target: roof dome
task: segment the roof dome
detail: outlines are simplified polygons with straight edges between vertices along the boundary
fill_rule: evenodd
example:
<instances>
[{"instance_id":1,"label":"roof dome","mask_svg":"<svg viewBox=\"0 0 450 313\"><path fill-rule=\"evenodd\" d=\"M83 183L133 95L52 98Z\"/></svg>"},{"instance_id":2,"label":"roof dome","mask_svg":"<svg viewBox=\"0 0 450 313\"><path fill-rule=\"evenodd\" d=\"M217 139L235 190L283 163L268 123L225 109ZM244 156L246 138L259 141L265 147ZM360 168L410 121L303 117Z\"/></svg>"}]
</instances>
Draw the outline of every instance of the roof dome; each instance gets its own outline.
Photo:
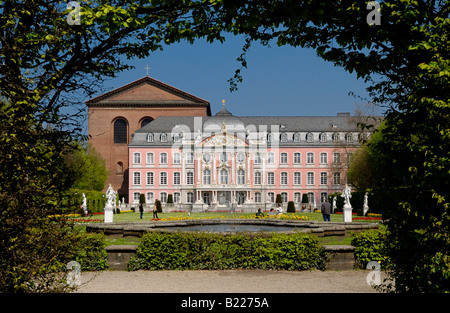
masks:
<instances>
[{"instance_id":1,"label":"roof dome","mask_svg":"<svg viewBox=\"0 0 450 313\"><path fill-rule=\"evenodd\" d=\"M245 132L245 125L240 118L233 116L225 107L225 100L223 100L223 106L221 110L214 116L207 119L203 126L203 132L215 133L220 132L225 130L228 132L235 132L233 133L241 132Z\"/></svg>"}]
</instances>

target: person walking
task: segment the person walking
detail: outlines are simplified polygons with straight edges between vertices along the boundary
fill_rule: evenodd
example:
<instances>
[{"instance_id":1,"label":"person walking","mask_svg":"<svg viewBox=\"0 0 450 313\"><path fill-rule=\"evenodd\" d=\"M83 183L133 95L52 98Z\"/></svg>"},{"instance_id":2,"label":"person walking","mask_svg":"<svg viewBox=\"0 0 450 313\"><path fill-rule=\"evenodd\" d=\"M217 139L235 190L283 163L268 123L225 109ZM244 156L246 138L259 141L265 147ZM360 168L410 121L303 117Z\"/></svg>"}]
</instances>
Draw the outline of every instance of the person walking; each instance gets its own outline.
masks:
<instances>
[{"instance_id":1,"label":"person walking","mask_svg":"<svg viewBox=\"0 0 450 313\"><path fill-rule=\"evenodd\" d=\"M141 220L143 217L144 207L143 209L143 204L141 203L139 207L140 217Z\"/></svg>"},{"instance_id":2,"label":"person walking","mask_svg":"<svg viewBox=\"0 0 450 313\"><path fill-rule=\"evenodd\" d=\"M322 203L321 210L323 217L324 221L330 221L331 208L331 204L329 203L327 199L324 200L326 201Z\"/></svg>"}]
</instances>

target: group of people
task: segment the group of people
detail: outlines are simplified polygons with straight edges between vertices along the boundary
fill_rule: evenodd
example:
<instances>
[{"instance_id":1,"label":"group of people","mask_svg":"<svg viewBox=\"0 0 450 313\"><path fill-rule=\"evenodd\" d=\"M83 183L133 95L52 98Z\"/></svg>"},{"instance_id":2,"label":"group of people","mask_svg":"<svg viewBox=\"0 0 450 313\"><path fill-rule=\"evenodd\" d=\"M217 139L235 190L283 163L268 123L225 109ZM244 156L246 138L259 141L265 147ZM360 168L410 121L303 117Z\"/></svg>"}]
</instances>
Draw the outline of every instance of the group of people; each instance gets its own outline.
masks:
<instances>
[{"instance_id":1,"label":"group of people","mask_svg":"<svg viewBox=\"0 0 450 313\"><path fill-rule=\"evenodd\" d=\"M159 219L157 218L159 218L157 213L158 213L157 209L157 205L156 200L153 207L153 218ZM140 217L141 220L143 217L144 207L143 209L143 204L141 203L139 207Z\"/></svg>"},{"instance_id":2,"label":"group of people","mask_svg":"<svg viewBox=\"0 0 450 313\"><path fill-rule=\"evenodd\" d=\"M330 214L331 216L331 205L326 198L324 203L322 203L321 210L323 217L324 221L331 221ZM275 211L272 207L268 213L269 217L280 217L282 213L282 210L280 204L277 204L277 207ZM256 214L256 218L263 218L265 214L261 212L261 209L258 209L258 211Z\"/></svg>"}]
</instances>

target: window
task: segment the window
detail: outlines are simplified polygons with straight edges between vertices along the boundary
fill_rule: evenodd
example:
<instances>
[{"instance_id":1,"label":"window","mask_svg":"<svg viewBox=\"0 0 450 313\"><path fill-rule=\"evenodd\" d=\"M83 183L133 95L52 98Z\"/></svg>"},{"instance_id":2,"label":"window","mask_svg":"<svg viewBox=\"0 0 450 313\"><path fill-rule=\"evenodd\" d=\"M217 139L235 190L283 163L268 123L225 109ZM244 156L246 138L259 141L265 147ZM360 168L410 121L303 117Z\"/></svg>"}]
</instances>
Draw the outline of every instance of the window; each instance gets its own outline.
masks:
<instances>
[{"instance_id":1,"label":"window","mask_svg":"<svg viewBox=\"0 0 450 313\"><path fill-rule=\"evenodd\" d=\"M259 192L255 192L254 196L254 200L256 203L260 203L262 202L261 193Z\"/></svg>"},{"instance_id":2,"label":"window","mask_svg":"<svg viewBox=\"0 0 450 313\"><path fill-rule=\"evenodd\" d=\"M154 164L154 154L150 152L146 154L146 163L149 164Z\"/></svg>"},{"instance_id":3,"label":"window","mask_svg":"<svg viewBox=\"0 0 450 313\"><path fill-rule=\"evenodd\" d=\"M153 118L147 117L148 118L144 118L141 122L141 128L145 126L151 122L152 120L153 122Z\"/></svg>"},{"instance_id":4,"label":"window","mask_svg":"<svg viewBox=\"0 0 450 313\"><path fill-rule=\"evenodd\" d=\"M179 203L181 198L181 196L179 192L174 192L173 197L174 204L175 203Z\"/></svg>"},{"instance_id":5,"label":"window","mask_svg":"<svg viewBox=\"0 0 450 313\"><path fill-rule=\"evenodd\" d=\"M223 152L221 153L219 158L220 162L227 162L228 158L227 160L227 156L226 152Z\"/></svg>"},{"instance_id":6,"label":"window","mask_svg":"<svg viewBox=\"0 0 450 313\"><path fill-rule=\"evenodd\" d=\"M154 201L154 196L153 192L148 192L146 195L146 202L149 203L153 203Z\"/></svg>"},{"instance_id":7,"label":"window","mask_svg":"<svg viewBox=\"0 0 450 313\"><path fill-rule=\"evenodd\" d=\"M133 155L133 164L140 164L141 162L141 154L139 152L135 152Z\"/></svg>"},{"instance_id":8,"label":"window","mask_svg":"<svg viewBox=\"0 0 450 313\"><path fill-rule=\"evenodd\" d=\"M349 166L351 162L353 155L353 153L347 153L347 166Z\"/></svg>"},{"instance_id":9,"label":"window","mask_svg":"<svg viewBox=\"0 0 450 313\"><path fill-rule=\"evenodd\" d=\"M194 153L192 152L190 152L186 154L186 164L193 164L194 162Z\"/></svg>"},{"instance_id":10,"label":"window","mask_svg":"<svg viewBox=\"0 0 450 313\"><path fill-rule=\"evenodd\" d=\"M147 172L146 175L146 184L149 185L153 185L154 183L154 173L152 172Z\"/></svg>"},{"instance_id":11,"label":"window","mask_svg":"<svg viewBox=\"0 0 450 313\"><path fill-rule=\"evenodd\" d=\"M211 184L211 171L209 169L205 169L203 172L203 184Z\"/></svg>"},{"instance_id":12,"label":"window","mask_svg":"<svg viewBox=\"0 0 450 313\"><path fill-rule=\"evenodd\" d=\"M268 133L267 138L267 142L273 142L274 140L273 134L272 133Z\"/></svg>"},{"instance_id":13,"label":"window","mask_svg":"<svg viewBox=\"0 0 450 313\"><path fill-rule=\"evenodd\" d=\"M192 172L187 172L186 175L186 183L189 185L193 185L194 183L194 173Z\"/></svg>"},{"instance_id":14,"label":"window","mask_svg":"<svg viewBox=\"0 0 450 313\"><path fill-rule=\"evenodd\" d=\"M160 185L167 185L167 172L161 172L160 175Z\"/></svg>"},{"instance_id":15,"label":"window","mask_svg":"<svg viewBox=\"0 0 450 313\"><path fill-rule=\"evenodd\" d=\"M220 172L220 183L223 184L228 184L228 171L226 169L222 169Z\"/></svg>"},{"instance_id":16,"label":"window","mask_svg":"<svg viewBox=\"0 0 450 313\"><path fill-rule=\"evenodd\" d=\"M242 163L243 162L245 161L245 154L241 152L237 154L237 161Z\"/></svg>"},{"instance_id":17,"label":"window","mask_svg":"<svg viewBox=\"0 0 450 313\"><path fill-rule=\"evenodd\" d=\"M254 184L256 185L260 185L261 183L261 172L255 172L254 180Z\"/></svg>"},{"instance_id":18,"label":"window","mask_svg":"<svg viewBox=\"0 0 450 313\"><path fill-rule=\"evenodd\" d=\"M294 142L300 142L301 141L300 138L300 134L299 133L295 133L293 138Z\"/></svg>"},{"instance_id":19,"label":"window","mask_svg":"<svg viewBox=\"0 0 450 313\"><path fill-rule=\"evenodd\" d=\"M325 133L321 133L320 135L319 133L319 141L322 142L326 142L327 140L327 135Z\"/></svg>"},{"instance_id":20,"label":"window","mask_svg":"<svg viewBox=\"0 0 450 313\"><path fill-rule=\"evenodd\" d=\"M339 172L335 172L337 173L333 173L333 184L336 185L340 185L341 183L341 173Z\"/></svg>"},{"instance_id":21,"label":"window","mask_svg":"<svg viewBox=\"0 0 450 313\"><path fill-rule=\"evenodd\" d=\"M294 164L301 164L301 153L297 152L295 152L294 155Z\"/></svg>"},{"instance_id":22,"label":"window","mask_svg":"<svg viewBox=\"0 0 450 313\"><path fill-rule=\"evenodd\" d=\"M275 164L275 154L272 152L268 152L267 156L268 156L267 160L267 164Z\"/></svg>"},{"instance_id":23,"label":"window","mask_svg":"<svg viewBox=\"0 0 450 313\"><path fill-rule=\"evenodd\" d=\"M203 156L203 160L205 163L209 163L211 160L211 155L208 153L204 153Z\"/></svg>"},{"instance_id":24,"label":"window","mask_svg":"<svg viewBox=\"0 0 450 313\"><path fill-rule=\"evenodd\" d=\"M167 134L165 133L161 133L160 137L160 141L163 142L167 142Z\"/></svg>"},{"instance_id":25,"label":"window","mask_svg":"<svg viewBox=\"0 0 450 313\"><path fill-rule=\"evenodd\" d=\"M327 185L327 172L321 172L320 175L320 184L323 185Z\"/></svg>"},{"instance_id":26,"label":"window","mask_svg":"<svg viewBox=\"0 0 450 313\"><path fill-rule=\"evenodd\" d=\"M255 157L254 162L256 164L260 164L261 162L261 154L258 152L257 151L254 155L254 159Z\"/></svg>"},{"instance_id":27,"label":"window","mask_svg":"<svg viewBox=\"0 0 450 313\"><path fill-rule=\"evenodd\" d=\"M280 156L280 163L283 164L287 164L288 162L288 154L286 152L282 152Z\"/></svg>"},{"instance_id":28,"label":"window","mask_svg":"<svg viewBox=\"0 0 450 313\"><path fill-rule=\"evenodd\" d=\"M114 123L114 143L117 144L127 143L127 121L124 119L117 119Z\"/></svg>"},{"instance_id":29,"label":"window","mask_svg":"<svg viewBox=\"0 0 450 313\"><path fill-rule=\"evenodd\" d=\"M134 172L133 175L133 185L140 185L141 183L141 177L140 172Z\"/></svg>"},{"instance_id":30,"label":"window","mask_svg":"<svg viewBox=\"0 0 450 313\"><path fill-rule=\"evenodd\" d=\"M274 172L268 172L267 175L267 184L270 185L274 185L275 183L275 179Z\"/></svg>"},{"instance_id":31,"label":"window","mask_svg":"<svg viewBox=\"0 0 450 313\"><path fill-rule=\"evenodd\" d=\"M310 164L314 164L314 153L310 152L308 152L307 155L307 162L305 163Z\"/></svg>"},{"instance_id":32,"label":"window","mask_svg":"<svg viewBox=\"0 0 450 313\"><path fill-rule=\"evenodd\" d=\"M341 162L341 154L336 152L334 153L333 154L333 163L336 164L340 164Z\"/></svg>"},{"instance_id":33,"label":"window","mask_svg":"<svg viewBox=\"0 0 450 313\"><path fill-rule=\"evenodd\" d=\"M280 179L280 184L283 185L287 185L288 183L288 173L286 172L281 172Z\"/></svg>"},{"instance_id":34,"label":"window","mask_svg":"<svg viewBox=\"0 0 450 313\"><path fill-rule=\"evenodd\" d=\"M314 203L314 197L315 199L314 194L313 192L312 192L308 192L308 202L310 203Z\"/></svg>"},{"instance_id":35,"label":"window","mask_svg":"<svg viewBox=\"0 0 450 313\"><path fill-rule=\"evenodd\" d=\"M153 133L148 133L147 138L147 142L154 142L154 137Z\"/></svg>"},{"instance_id":36,"label":"window","mask_svg":"<svg viewBox=\"0 0 450 313\"><path fill-rule=\"evenodd\" d=\"M274 192L268 192L268 194L267 194L269 202L274 203L275 201L275 196Z\"/></svg>"},{"instance_id":37,"label":"window","mask_svg":"<svg viewBox=\"0 0 450 313\"><path fill-rule=\"evenodd\" d=\"M281 192L281 194L282 202L284 203L288 202L288 196L287 192Z\"/></svg>"},{"instance_id":38,"label":"window","mask_svg":"<svg viewBox=\"0 0 450 313\"><path fill-rule=\"evenodd\" d=\"M165 192L161 192L160 195L160 201L163 203L167 203L167 193Z\"/></svg>"},{"instance_id":39,"label":"window","mask_svg":"<svg viewBox=\"0 0 450 313\"><path fill-rule=\"evenodd\" d=\"M351 142L353 141L353 137L352 133L347 133L345 136L346 143L347 142Z\"/></svg>"},{"instance_id":40,"label":"window","mask_svg":"<svg viewBox=\"0 0 450 313\"><path fill-rule=\"evenodd\" d=\"M119 162L117 163L116 174L123 174L123 162Z\"/></svg>"},{"instance_id":41,"label":"window","mask_svg":"<svg viewBox=\"0 0 450 313\"><path fill-rule=\"evenodd\" d=\"M181 183L181 176L180 172L174 172L173 175L173 184L176 185L180 185Z\"/></svg>"},{"instance_id":42,"label":"window","mask_svg":"<svg viewBox=\"0 0 450 313\"><path fill-rule=\"evenodd\" d=\"M334 133L333 132L332 137L333 142L337 143L341 140L340 139L339 133Z\"/></svg>"},{"instance_id":43,"label":"window","mask_svg":"<svg viewBox=\"0 0 450 313\"><path fill-rule=\"evenodd\" d=\"M327 157L327 153L322 152L321 154L320 152L320 164L327 164L328 162Z\"/></svg>"},{"instance_id":44,"label":"window","mask_svg":"<svg viewBox=\"0 0 450 313\"><path fill-rule=\"evenodd\" d=\"M174 133L173 132L172 137L173 142L180 142L182 138L182 134L178 133Z\"/></svg>"},{"instance_id":45,"label":"window","mask_svg":"<svg viewBox=\"0 0 450 313\"><path fill-rule=\"evenodd\" d=\"M245 171L243 169L239 169L237 172L237 184L245 184Z\"/></svg>"},{"instance_id":46,"label":"window","mask_svg":"<svg viewBox=\"0 0 450 313\"><path fill-rule=\"evenodd\" d=\"M139 203L140 199L140 193L138 192L134 192L133 195L133 202L135 203Z\"/></svg>"},{"instance_id":47,"label":"window","mask_svg":"<svg viewBox=\"0 0 450 313\"><path fill-rule=\"evenodd\" d=\"M194 194L192 192L188 192L187 195L187 203L193 203L194 201Z\"/></svg>"},{"instance_id":48,"label":"window","mask_svg":"<svg viewBox=\"0 0 450 313\"><path fill-rule=\"evenodd\" d=\"M307 175L307 185L314 185L314 173L312 172L308 172Z\"/></svg>"},{"instance_id":49,"label":"window","mask_svg":"<svg viewBox=\"0 0 450 313\"><path fill-rule=\"evenodd\" d=\"M321 192L320 197L320 201L321 203L325 202L328 198L328 194L325 192Z\"/></svg>"},{"instance_id":50,"label":"window","mask_svg":"<svg viewBox=\"0 0 450 313\"><path fill-rule=\"evenodd\" d=\"M301 203L301 193L299 192L295 192L294 195L294 202L297 203Z\"/></svg>"},{"instance_id":51,"label":"window","mask_svg":"<svg viewBox=\"0 0 450 313\"><path fill-rule=\"evenodd\" d=\"M167 153L163 152L161 153L160 154L160 164L167 164Z\"/></svg>"},{"instance_id":52,"label":"window","mask_svg":"<svg viewBox=\"0 0 450 313\"><path fill-rule=\"evenodd\" d=\"M299 172L294 172L294 185L301 185L301 173Z\"/></svg>"},{"instance_id":53,"label":"window","mask_svg":"<svg viewBox=\"0 0 450 313\"><path fill-rule=\"evenodd\" d=\"M286 142L288 141L288 137L286 133L282 133L280 137L281 142Z\"/></svg>"},{"instance_id":54,"label":"window","mask_svg":"<svg viewBox=\"0 0 450 313\"><path fill-rule=\"evenodd\" d=\"M308 133L306 136L306 141L309 142L313 142L314 140L313 135L312 133Z\"/></svg>"},{"instance_id":55,"label":"window","mask_svg":"<svg viewBox=\"0 0 450 313\"><path fill-rule=\"evenodd\" d=\"M181 154L179 153L174 153L173 156L173 164L181 164Z\"/></svg>"}]
</instances>

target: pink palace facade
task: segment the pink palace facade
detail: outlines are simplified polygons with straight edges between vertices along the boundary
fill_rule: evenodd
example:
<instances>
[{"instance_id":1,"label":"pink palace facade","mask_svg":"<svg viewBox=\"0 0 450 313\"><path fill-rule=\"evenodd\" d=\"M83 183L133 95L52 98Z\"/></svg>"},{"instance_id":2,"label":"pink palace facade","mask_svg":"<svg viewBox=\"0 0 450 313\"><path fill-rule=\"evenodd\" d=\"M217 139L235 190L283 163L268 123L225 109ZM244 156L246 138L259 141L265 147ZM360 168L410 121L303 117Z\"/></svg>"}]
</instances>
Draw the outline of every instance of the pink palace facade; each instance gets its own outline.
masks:
<instances>
[{"instance_id":1,"label":"pink palace facade","mask_svg":"<svg viewBox=\"0 0 450 313\"><path fill-rule=\"evenodd\" d=\"M179 210L196 212L205 211L220 211L233 209L243 212L255 212L259 208L266 210L274 206L277 193L281 195L285 209L288 201L294 201L296 209L300 209L303 195L307 194L309 205L318 208L329 194L342 191L346 183L346 175L349 161L353 152L360 146L361 139L371 135L358 129L355 119L347 113L339 113L335 116L308 117L304 116L269 117L233 116L224 106L215 116L174 116L160 117L135 132L129 147L129 198L131 203L138 204L140 195L144 193L148 209L157 198L163 203L164 211ZM165 205L170 193L174 201L174 205Z\"/></svg>"}]
</instances>

